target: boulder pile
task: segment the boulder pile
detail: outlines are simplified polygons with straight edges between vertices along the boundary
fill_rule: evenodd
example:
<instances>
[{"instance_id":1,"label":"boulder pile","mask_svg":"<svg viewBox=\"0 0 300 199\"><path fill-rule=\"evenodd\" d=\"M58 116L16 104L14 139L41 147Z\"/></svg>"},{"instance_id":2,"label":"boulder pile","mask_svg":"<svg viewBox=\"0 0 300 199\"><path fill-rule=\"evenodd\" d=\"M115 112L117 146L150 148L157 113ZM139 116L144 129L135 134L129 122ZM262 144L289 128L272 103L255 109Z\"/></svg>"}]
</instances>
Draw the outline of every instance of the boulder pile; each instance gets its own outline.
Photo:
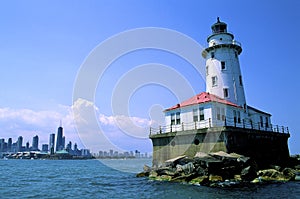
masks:
<instances>
[{"instance_id":1,"label":"boulder pile","mask_svg":"<svg viewBox=\"0 0 300 199\"><path fill-rule=\"evenodd\" d=\"M274 181L288 181L295 180L300 173L300 167L296 164L287 168L282 168L278 166L271 165L269 169L259 170L259 169L255 161L248 157L234 153L229 154L222 151L207 154L206 153L198 152L192 159L184 155L165 161L164 165L156 168L152 168L145 165L142 173L137 174L137 177L148 177L152 180L166 181L179 182L183 182L198 185L202 185L214 187L215 186L226 186L239 185L245 183L260 183Z\"/></svg>"}]
</instances>

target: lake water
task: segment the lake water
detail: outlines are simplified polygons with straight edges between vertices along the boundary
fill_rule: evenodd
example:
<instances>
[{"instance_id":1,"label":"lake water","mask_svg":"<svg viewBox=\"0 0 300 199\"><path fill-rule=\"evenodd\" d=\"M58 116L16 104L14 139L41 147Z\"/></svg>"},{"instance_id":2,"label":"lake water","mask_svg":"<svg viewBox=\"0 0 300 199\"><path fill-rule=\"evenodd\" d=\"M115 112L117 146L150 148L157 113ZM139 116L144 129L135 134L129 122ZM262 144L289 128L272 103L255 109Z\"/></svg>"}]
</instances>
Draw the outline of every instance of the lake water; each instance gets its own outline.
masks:
<instances>
[{"instance_id":1,"label":"lake water","mask_svg":"<svg viewBox=\"0 0 300 199\"><path fill-rule=\"evenodd\" d=\"M157 199L162 198L255 198L300 198L300 181L265 185L254 185L250 187L225 189L196 186L185 184L166 182L151 181L146 178L136 178L134 175L142 170L144 164L151 165L151 159L132 159L128 160L106 160L102 162L98 160L0 160L0 198L90 198L153 198Z\"/></svg>"}]
</instances>

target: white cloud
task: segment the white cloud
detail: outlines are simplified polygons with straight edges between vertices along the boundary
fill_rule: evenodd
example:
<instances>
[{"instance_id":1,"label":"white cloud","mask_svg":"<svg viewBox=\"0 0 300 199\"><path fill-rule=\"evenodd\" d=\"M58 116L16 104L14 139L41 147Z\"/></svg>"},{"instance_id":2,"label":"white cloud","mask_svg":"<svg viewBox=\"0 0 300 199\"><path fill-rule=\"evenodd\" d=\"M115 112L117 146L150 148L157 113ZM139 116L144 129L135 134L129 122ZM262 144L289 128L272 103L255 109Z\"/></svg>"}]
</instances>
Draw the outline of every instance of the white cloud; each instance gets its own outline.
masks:
<instances>
[{"instance_id":1,"label":"white cloud","mask_svg":"<svg viewBox=\"0 0 300 199\"><path fill-rule=\"evenodd\" d=\"M153 121L144 118L127 116L123 115L109 116L107 116L103 114L99 114L99 119L100 125L104 128L108 130L109 128L114 130L118 129L122 132L130 136L137 138L148 138L149 133L148 132L150 127L153 122Z\"/></svg>"}]
</instances>

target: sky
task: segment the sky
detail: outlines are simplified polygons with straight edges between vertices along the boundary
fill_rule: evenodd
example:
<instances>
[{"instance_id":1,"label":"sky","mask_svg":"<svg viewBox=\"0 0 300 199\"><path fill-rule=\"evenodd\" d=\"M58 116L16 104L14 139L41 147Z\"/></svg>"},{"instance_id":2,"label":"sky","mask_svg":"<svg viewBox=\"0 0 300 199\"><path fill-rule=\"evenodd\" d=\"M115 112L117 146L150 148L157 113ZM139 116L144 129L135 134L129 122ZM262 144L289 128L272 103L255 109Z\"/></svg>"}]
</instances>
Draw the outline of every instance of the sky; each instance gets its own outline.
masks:
<instances>
[{"instance_id":1,"label":"sky","mask_svg":"<svg viewBox=\"0 0 300 199\"><path fill-rule=\"evenodd\" d=\"M199 64L195 66L183 57L166 48L175 49L180 48L186 50L182 54L193 52L192 46L184 46L179 35L184 35L185 41L195 42L202 48L207 47L206 38L212 32L210 28L218 16L228 25L228 29L242 45L243 51L240 56L241 69L243 77L247 103L252 106L272 114L272 124L288 126L291 134L289 145L291 154L300 153L299 99L300 83L298 79L300 62L299 56L300 44L297 37L300 33L300 4L297 0L278 1L251 1L246 2L232 1L177 1L173 0L160 1L130 0L122 1L96 0L82 1L76 0L52 1L0 1L0 3L0 115L0 137L7 138L12 137L14 141L21 135L31 143L34 135L39 135L41 144L48 143L49 134L56 132L61 120L67 141L77 142L80 147L89 148L94 151L112 149L119 150L137 150L144 152L152 152L151 142L148 138L149 125L163 124L163 110L174 105L192 93L186 91L191 87L193 93L205 92L205 83L201 71L201 51L199 51ZM94 69L89 71L90 76L83 76L86 64L93 58L104 63L114 52L117 56L106 65L99 65L103 70ZM158 31L166 31L168 36L160 42L163 46L152 48L144 41L156 38L151 29ZM141 48L135 48L130 37L140 39ZM139 30L147 30L142 39L133 35ZM118 41L119 36L125 36L125 40ZM178 38L169 40L174 33ZM104 135L97 134L99 127ZM83 98L84 94L89 92L89 97ZM111 46L100 51L106 44ZM97 124L90 124L90 121L97 121ZM134 47L126 51L124 47Z\"/></svg>"}]
</instances>

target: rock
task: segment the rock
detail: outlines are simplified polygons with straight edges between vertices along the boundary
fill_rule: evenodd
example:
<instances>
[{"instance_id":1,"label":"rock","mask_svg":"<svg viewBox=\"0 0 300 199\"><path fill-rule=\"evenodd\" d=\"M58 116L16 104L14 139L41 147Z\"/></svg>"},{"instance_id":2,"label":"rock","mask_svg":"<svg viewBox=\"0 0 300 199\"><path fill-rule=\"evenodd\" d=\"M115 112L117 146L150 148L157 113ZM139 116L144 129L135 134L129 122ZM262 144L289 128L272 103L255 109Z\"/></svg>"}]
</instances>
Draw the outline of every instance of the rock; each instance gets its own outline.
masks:
<instances>
[{"instance_id":1,"label":"rock","mask_svg":"<svg viewBox=\"0 0 300 199\"><path fill-rule=\"evenodd\" d=\"M256 183L254 184L258 183L261 183L262 181L261 177L259 177L255 178L255 179L250 182L252 183Z\"/></svg>"},{"instance_id":2,"label":"rock","mask_svg":"<svg viewBox=\"0 0 300 199\"><path fill-rule=\"evenodd\" d=\"M206 153L202 152L197 152L194 157L197 158L206 158L210 156Z\"/></svg>"},{"instance_id":3,"label":"rock","mask_svg":"<svg viewBox=\"0 0 300 199\"><path fill-rule=\"evenodd\" d=\"M270 165L271 170L272 169L276 169L274 170L280 171L281 167L276 165Z\"/></svg>"},{"instance_id":4,"label":"rock","mask_svg":"<svg viewBox=\"0 0 300 199\"><path fill-rule=\"evenodd\" d=\"M155 180L155 179L158 175L156 171L151 171L149 175L149 178Z\"/></svg>"},{"instance_id":5,"label":"rock","mask_svg":"<svg viewBox=\"0 0 300 199\"><path fill-rule=\"evenodd\" d=\"M155 170L156 171L158 175L164 175L173 168L169 167L162 167Z\"/></svg>"},{"instance_id":6,"label":"rock","mask_svg":"<svg viewBox=\"0 0 300 199\"><path fill-rule=\"evenodd\" d=\"M245 168L241 171L241 175L240 176L242 180L246 181L250 181L256 178L257 177L257 173L255 168L251 166L249 166Z\"/></svg>"},{"instance_id":7,"label":"rock","mask_svg":"<svg viewBox=\"0 0 300 199\"><path fill-rule=\"evenodd\" d=\"M160 174L163 175L167 175L172 177L173 176L177 175L177 173L170 170L165 170Z\"/></svg>"},{"instance_id":8,"label":"rock","mask_svg":"<svg viewBox=\"0 0 300 199\"><path fill-rule=\"evenodd\" d=\"M300 165L297 165L293 167L295 168L295 169L299 171L300 171Z\"/></svg>"},{"instance_id":9,"label":"rock","mask_svg":"<svg viewBox=\"0 0 300 199\"><path fill-rule=\"evenodd\" d=\"M135 176L138 177L148 177L149 176L149 172L142 172L140 173L139 173Z\"/></svg>"},{"instance_id":10,"label":"rock","mask_svg":"<svg viewBox=\"0 0 300 199\"><path fill-rule=\"evenodd\" d=\"M196 178L195 178L190 181L191 184L198 185L207 185L209 183L209 179L208 176L201 176Z\"/></svg>"},{"instance_id":11,"label":"rock","mask_svg":"<svg viewBox=\"0 0 300 199\"><path fill-rule=\"evenodd\" d=\"M237 181L241 181L242 179L241 180L241 175L234 175L234 180Z\"/></svg>"},{"instance_id":12,"label":"rock","mask_svg":"<svg viewBox=\"0 0 300 199\"><path fill-rule=\"evenodd\" d=\"M283 175L287 178L285 179L291 180L295 180L296 174L297 173L296 170L290 168L286 168L282 171Z\"/></svg>"},{"instance_id":13,"label":"rock","mask_svg":"<svg viewBox=\"0 0 300 199\"><path fill-rule=\"evenodd\" d=\"M274 169L265 169L267 170L262 170L258 172L258 174L261 180L264 181L289 181L289 179L288 179L283 175L284 174Z\"/></svg>"},{"instance_id":14,"label":"rock","mask_svg":"<svg viewBox=\"0 0 300 199\"><path fill-rule=\"evenodd\" d=\"M176 165L180 160L185 158L187 156L183 155L181 156L179 156L165 161L165 164L168 166Z\"/></svg>"},{"instance_id":15,"label":"rock","mask_svg":"<svg viewBox=\"0 0 300 199\"><path fill-rule=\"evenodd\" d=\"M186 175L184 174L180 176L172 178L172 181L177 182L188 182L195 178L196 176L196 174L194 173L193 173Z\"/></svg>"},{"instance_id":16,"label":"rock","mask_svg":"<svg viewBox=\"0 0 300 199\"><path fill-rule=\"evenodd\" d=\"M169 181L173 178L171 176L165 175L160 175L162 176L158 176L154 179L156 180L161 181Z\"/></svg>"},{"instance_id":17,"label":"rock","mask_svg":"<svg viewBox=\"0 0 300 199\"><path fill-rule=\"evenodd\" d=\"M186 174L189 174L193 172L195 168L192 162L190 162L186 164L181 166L182 167L182 171Z\"/></svg>"},{"instance_id":18,"label":"rock","mask_svg":"<svg viewBox=\"0 0 300 199\"><path fill-rule=\"evenodd\" d=\"M145 172L146 172L150 173L152 169L150 169L152 168L146 165L144 165L143 170Z\"/></svg>"},{"instance_id":19,"label":"rock","mask_svg":"<svg viewBox=\"0 0 300 199\"><path fill-rule=\"evenodd\" d=\"M197 167L195 168L197 169L195 169L198 175L201 176L207 176L208 174L208 169L204 169L203 167L199 166Z\"/></svg>"},{"instance_id":20,"label":"rock","mask_svg":"<svg viewBox=\"0 0 300 199\"><path fill-rule=\"evenodd\" d=\"M209 175L209 181L212 182L216 182L223 181L223 178L221 176L215 175Z\"/></svg>"},{"instance_id":21,"label":"rock","mask_svg":"<svg viewBox=\"0 0 300 199\"><path fill-rule=\"evenodd\" d=\"M238 158L237 157L237 162L245 163L251 158L248 157L242 156Z\"/></svg>"}]
</instances>

